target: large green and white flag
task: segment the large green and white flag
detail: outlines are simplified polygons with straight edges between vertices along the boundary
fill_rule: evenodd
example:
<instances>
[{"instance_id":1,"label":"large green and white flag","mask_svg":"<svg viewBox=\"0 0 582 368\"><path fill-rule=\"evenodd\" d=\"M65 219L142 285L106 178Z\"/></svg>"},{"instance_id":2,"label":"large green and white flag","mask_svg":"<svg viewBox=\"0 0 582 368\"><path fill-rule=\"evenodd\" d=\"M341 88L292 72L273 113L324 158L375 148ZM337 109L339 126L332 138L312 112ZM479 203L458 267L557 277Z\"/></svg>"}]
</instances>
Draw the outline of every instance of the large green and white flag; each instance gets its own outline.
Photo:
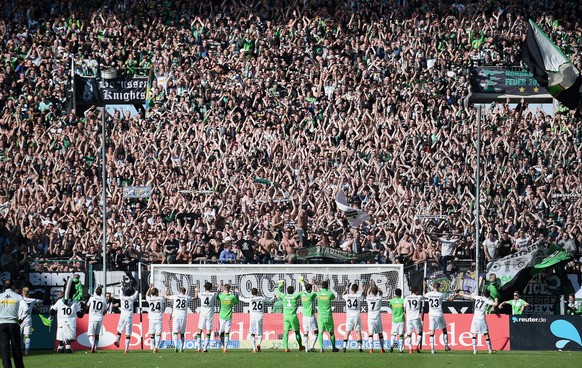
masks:
<instances>
[{"instance_id":1,"label":"large green and white flag","mask_svg":"<svg viewBox=\"0 0 582 368\"><path fill-rule=\"evenodd\" d=\"M546 88L550 94L564 105L571 109L575 109L582 104L582 78L578 70L565 55L533 21L529 19L529 24L526 41L522 48L522 57L524 61L532 71L534 77L540 85Z\"/></svg>"},{"instance_id":2,"label":"large green and white flag","mask_svg":"<svg viewBox=\"0 0 582 368\"><path fill-rule=\"evenodd\" d=\"M563 249L559 246L554 243L547 252L546 257L534 266L534 268L539 269L543 269L554 265L560 262L567 260L571 258L569 254Z\"/></svg>"}]
</instances>

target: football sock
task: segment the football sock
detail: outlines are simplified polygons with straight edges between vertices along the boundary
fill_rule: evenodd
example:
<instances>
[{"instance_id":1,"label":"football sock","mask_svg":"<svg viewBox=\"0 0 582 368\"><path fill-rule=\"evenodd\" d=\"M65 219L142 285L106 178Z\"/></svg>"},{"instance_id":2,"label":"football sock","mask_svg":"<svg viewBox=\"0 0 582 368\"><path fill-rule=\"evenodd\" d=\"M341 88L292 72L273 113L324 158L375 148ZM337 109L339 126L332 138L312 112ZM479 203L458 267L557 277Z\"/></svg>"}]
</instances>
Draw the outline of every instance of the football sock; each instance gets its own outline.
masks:
<instances>
[{"instance_id":1,"label":"football sock","mask_svg":"<svg viewBox=\"0 0 582 368\"><path fill-rule=\"evenodd\" d=\"M318 332L316 331L312 333L311 340L310 348L313 350L315 348L316 340L317 342Z\"/></svg>"},{"instance_id":2,"label":"football sock","mask_svg":"<svg viewBox=\"0 0 582 368\"><path fill-rule=\"evenodd\" d=\"M203 349L204 350L208 349L208 347L210 343L210 334L207 334L206 337L204 344Z\"/></svg>"},{"instance_id":3,"label":"football sock","mask_svg":"<svg viewBox=\"0 0 582 368\"><path fill-rule=\"evenodd\" d=\"M284 332L283 337L283 344L285 349L288 349L288 336L289 330L286 329Z\"/></svg>"},{"instance_id":4,"label":"football sock","mask_svg":"<svg viewBox=\"0 0 582 368\"><path fill-rule=\"evenodd\" d=\"M303 347L301 334L300 332L296 332L295 334L296 338L296 340L301 348L302 345Z\"/></svg>"}]
</instances>

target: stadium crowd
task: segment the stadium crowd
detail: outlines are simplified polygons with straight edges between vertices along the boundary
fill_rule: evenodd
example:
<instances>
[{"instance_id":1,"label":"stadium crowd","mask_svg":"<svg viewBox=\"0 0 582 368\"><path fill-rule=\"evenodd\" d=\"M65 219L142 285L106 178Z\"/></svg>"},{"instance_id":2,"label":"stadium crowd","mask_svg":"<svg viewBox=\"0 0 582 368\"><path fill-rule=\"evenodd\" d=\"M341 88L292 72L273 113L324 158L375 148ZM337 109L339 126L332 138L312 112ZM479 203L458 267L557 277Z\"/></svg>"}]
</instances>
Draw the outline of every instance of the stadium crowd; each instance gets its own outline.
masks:
<instances>
[{"instance_id":1,"label":"stadium crowd","mask_svg":"<svg viewBox=\"0 0 582 368\"><path fill-rule=\"evenodd\" d=\"M2 270L15 272L34 259L35 268L82 267L82 261L101 265L101 111L94 107L78 111L73 102L71 70L89 77L108 67L143 76L152 67L156 75L151 108L134 116L118 111L107 115L107 256L112 267L125 270L138 262L296 262L296 249L317 243L357 254L377 252L374 262L408 264L441 259L441 241L455 240L450 259L472 259L475 247L474 234L476 109L470 105L469 69L474 65L523 66L519 52L530 17L581 67L582 7L577 1L442 1L388 0L350 1L160 1L1 1L0 22L0 239ZM557 241L575 256L582 248L581 210L582 128L580 112L564 111L551 115L522 101L516 105L502 102L486 106L483 119L481 216L486 262L543 239ZM343 188L352 204L372 216L369 224L352 230L335 204L335 193ZM126 200L121 193L124 185L153 186L150 200ZM70 259L73 263L62 266L40 265L44 259ZM446 214L448 219L416 220L415 214Z\"/></svg>"}]
</instances>

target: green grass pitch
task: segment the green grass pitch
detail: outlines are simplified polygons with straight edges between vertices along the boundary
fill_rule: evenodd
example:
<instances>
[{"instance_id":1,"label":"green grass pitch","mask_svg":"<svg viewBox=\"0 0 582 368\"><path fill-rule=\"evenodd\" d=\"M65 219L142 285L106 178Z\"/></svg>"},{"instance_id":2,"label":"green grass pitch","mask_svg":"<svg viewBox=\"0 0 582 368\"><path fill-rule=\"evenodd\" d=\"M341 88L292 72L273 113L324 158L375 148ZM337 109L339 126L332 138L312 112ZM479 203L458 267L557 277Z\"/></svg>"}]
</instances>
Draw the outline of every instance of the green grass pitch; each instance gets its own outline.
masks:
<instances>
[{"instance_id":1,"label":"green grass pitch","mask_svg":"<svg viewBox=\"0 0 582 368\"><path fill-rule=\"evenodd\" d=\"M100 351L94 354L77 351L73 355L57 354L53 352L33 352L25 358L25 367L30 368L147 368L216 367L248 368L277 367L315 367L319 368L364 367L425 367L472 368L525 367L529 368L542 367L579 367L582 360L582 352L547 352L505 351L490 355L482 351L475 355L470 351L453 351L449 352L439 351L433 356L427 350L421 354L373 353L352 351L335 353L327 350L324 354L293 351L289 354L279 350L269 350L254 354L247 350L231 350L226 354L217 350L205 354L188 351L177 353L170 351L164 351L155 354L149 351L130 351L127 355L120 351Z\"/></svg>"}]
</instances>

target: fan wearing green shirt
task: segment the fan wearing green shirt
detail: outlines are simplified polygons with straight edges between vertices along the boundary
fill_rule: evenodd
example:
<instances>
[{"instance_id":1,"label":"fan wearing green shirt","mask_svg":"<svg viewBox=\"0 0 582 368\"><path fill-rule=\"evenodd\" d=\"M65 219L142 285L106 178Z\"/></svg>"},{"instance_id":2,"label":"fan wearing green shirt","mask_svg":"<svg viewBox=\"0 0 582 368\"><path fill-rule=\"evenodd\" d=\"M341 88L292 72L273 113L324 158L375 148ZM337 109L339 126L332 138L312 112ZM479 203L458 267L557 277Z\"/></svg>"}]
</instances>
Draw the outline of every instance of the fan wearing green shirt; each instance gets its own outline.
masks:
<instances>
[{"instance_id":1,"label":"fan wearing green shirt","mask_svg":"<svg viewBox=\"0 0 582 368\"><path fill-rule=\"evenodd\" d=\"M404 327L405 323L404 312L404 300L402 297L402 290L398 288L395 291L395 297L389 300L389 305L392 311L392 321L391 336L390 352L393 352L394 346L398 347L400 353L402 353L404 348Z\"/></svg>"},{"instance_id":2,"label":"fan wearing green shirt","mask_svg":"<svg viewBox=\"0 0 582 368\"><path fill-rule=\"evenodd\" d=\"M520 298L520 295L518 291L513 292L513 300L505 301L500 304L499 305L500 310L503 306L503 305L507 304L511 305L512 309L512 314L517 315L521 315L526 307L530 306L529 305L526 301Z\"/></svg>"},{"instance_id":3,"label":"fan wearing green shirt","mask_svg":"<svg viewBox=\"0 0 582 368\"><path fill-rule=\"evenodd\" d=\"M335 294L329 290L329 280L322 281L321 290L316 293L318 305L318 339L320 348L320 352L324 352L323 345L323 332L329 332L333 352L340 352L336 347L336 342L334 330L334 323L332 313L332 302L335 298Z\"/></svg>"},{"instance_id":4,"label":"fan wearing green shirt","mask_svg":"<svg viewBox=\"0 0 582 368\"><path fill-rule=\"evenodd\" d=\"M232 318L233 306L239 303L238 291L235 287L234 293L230 293L231 287L229 284L225 284L222 289L218 295L218 298L220 303L219 324L219 329L220 339L222 343L223 347L223 352L226 353L228 349L229 337L232 322Z\"/></svg>"},{"instance_id":5,"label":"fan wearing green shirt","mask_svg":"<svg viewBox=\"0 0 582 368\"><path fill-rule=\"evenodd\" d=\"M278 287L275 291L277 297L283 301L284 330L283 341L285 352L290 352L288 344L288 334L291 329L295 332L296 339L299 345L299 350L302 351L306 349L302 344L299 322L297 315L298 302L300 298L300 294L295 292L295 288L291 285L287 287L287 294L284 293L280 290L283 288L284 280L279 280Z\"/></svg>"},{"instance_id":6,"label":"fan wearing green shirt","mask_svg":"<svg viewBox=\"0 0 582 368\"><path fill-rule=\"evenodd\" d=\"M313 277L311 284L306 284L302 276L299 281L303 288L300 294L302 306L302 310L303 318L302 316L303 338L306 343L306 352L310 352L314 351L315 344L317 340L318 332L317 323L314 312L314 303L316 298L316 294L313 290L313 285L315 281ZM311 340L309 337L311 331Z\"/></svg>"}]
</instances>

